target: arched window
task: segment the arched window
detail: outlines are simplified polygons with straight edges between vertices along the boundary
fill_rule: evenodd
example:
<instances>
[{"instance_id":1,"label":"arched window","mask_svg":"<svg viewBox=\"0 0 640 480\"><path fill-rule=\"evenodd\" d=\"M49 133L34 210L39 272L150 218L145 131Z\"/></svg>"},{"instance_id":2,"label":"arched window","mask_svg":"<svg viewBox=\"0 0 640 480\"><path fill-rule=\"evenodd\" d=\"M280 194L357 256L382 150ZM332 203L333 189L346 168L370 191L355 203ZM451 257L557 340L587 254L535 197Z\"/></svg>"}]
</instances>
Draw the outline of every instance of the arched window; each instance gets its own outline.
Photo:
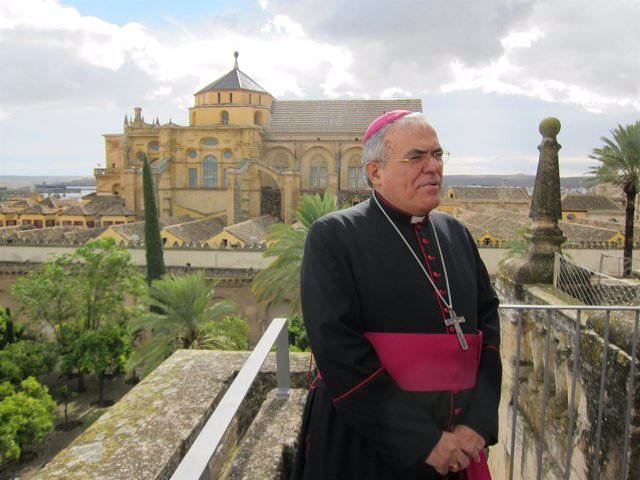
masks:
<instances>
[{"instance_id":1,"label":"arched window","mask_svg":"<svg viewBox=\"0 0 640 480\"><path fill-rule=\"evenodd\" d=\"M366 178L366 174L364 169L361 165L361 155L355 155L349 160L348 173L348 188L353 189L363 189L367 187Z\"/></svg>"},{"instance_id":2,"label":"arched window","mask_svg":"<svg viewBox=\"0 0 640 480\"><path fill-rule=\"evenodd\" d=\"M229 113L226 111L222 111L221 114L221 124L226 125L230 124L229 123Z\"/></svg>"},{"instance_id":3,"label":"arched window","mask_svg":"<svg viewBox=\"0 0 640 480\"><path fill-rule=\"evenodd\" d=\"M218 162L215 156L211 155L206 155L203 160L203 183L204 187L213 188L217 188L218 184Z\"/></svg>"},{"instance_id":4,"label":"arched window","mask_svg":"<svg viewBox=\"0 0 640 480\"><path fill-rule=\"evenodd\" d=\"M311 188L327 188L327 168L326 163L320 155L316 155L312 160L310 168L310 184Z\"/></svg>"}]
</instances>

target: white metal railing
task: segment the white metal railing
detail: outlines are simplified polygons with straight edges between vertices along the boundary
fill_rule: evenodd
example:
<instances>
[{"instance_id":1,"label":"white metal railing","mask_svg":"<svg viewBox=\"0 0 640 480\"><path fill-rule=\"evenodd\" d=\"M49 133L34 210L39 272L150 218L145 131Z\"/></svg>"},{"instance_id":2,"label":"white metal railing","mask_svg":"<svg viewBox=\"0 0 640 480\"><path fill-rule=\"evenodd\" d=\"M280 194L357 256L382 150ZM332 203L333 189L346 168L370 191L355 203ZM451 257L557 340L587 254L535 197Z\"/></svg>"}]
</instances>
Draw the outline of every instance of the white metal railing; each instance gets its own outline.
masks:
<instances>
[{"instance_id":1,"label":"white metal railing","mask_svg":"<svg viewBox=\"0 0 640 480\"><path fill-rule=\"evenodd\" d=\"M277 398L288 398L291 386L288 344L287 318L276 318L271 323L250 355L220 402L179 465L170 480L210 480L209 463L233 419L271 349L275 343L276 349L276 366Z\"/></svg>"},{"instance_id":2,"label":"white metal railing","mask_svg":"<svg viewBox=\"0 0 640 480\"><path fill-rule=\"evenodd\" d=\"M550 468L548 434L558 435L558 432L545 432L545 425L552 381L550 376L555 374L556 387L554 393L566 397L561 399L567 407L568 425L565 446L560 446L555 450L567 452L563 455L552 451L550 457L556 456L557 469L562 472L553 478L576 478L572 469L572 457L575 452L576 396L580 368L595 358L581 359L581 348L583 344L584 312L603 311L605 316L603 330L598 342L602 349L597 398L586 398L597 411L595 438L588 438L589 446L593 446L593 453L584 470L591 479L612 478L623 480L630 478L631 448L630 444L632 415L634 407L636 367L638 352L640 306L516 305L501 305L500 308L510 319L516 330L515 335L516 345L512 363L504 366L513 369L511 398L502 398L511 405L510 432L508 466L508 478L534 478L523 473L522 463L517 471L514 467L516 452L516 432L529 431L535 442L535 479L540 480ZM621 417L607 420L616 423L616 431L624 431L621 438L616 439L615 451L622 447L614 461L603 443L604 408L610 394L606 393L607 382L620 357L612 362L609 355L612 311L633 311L633 332L628 332L626 339L630 341L630 361L625 390L624 413ZM521 369L530 368L534 362L532 376L536 375L536 362L543 376L542 394L539 414L528 422L537 424L526 426L527 421L523 418L519 399L521 384L525 385L528 380L526 373L521 375ZM565 367L572 372L569 380L558 388L558 364L551 372L551 365L556 363L551 355L552 347L556 354L566 355L567 361ZM571 312L576 314L567 316L564 326L554 325L553 314ZM532 323L537 327L537 338L523 338L535 329L525 327L525 323ZM564 337L564 352L556 351L557 334ZM597 374L597 365L592 364L588 366ZM608 457L615 466L606 465ZM527 456L524 452L520 452L523 459ZM538 347L531 345L535 342L539 343ZM505 326L503 322L502 328L504 336Z\"/></svg>"}]
</instances>

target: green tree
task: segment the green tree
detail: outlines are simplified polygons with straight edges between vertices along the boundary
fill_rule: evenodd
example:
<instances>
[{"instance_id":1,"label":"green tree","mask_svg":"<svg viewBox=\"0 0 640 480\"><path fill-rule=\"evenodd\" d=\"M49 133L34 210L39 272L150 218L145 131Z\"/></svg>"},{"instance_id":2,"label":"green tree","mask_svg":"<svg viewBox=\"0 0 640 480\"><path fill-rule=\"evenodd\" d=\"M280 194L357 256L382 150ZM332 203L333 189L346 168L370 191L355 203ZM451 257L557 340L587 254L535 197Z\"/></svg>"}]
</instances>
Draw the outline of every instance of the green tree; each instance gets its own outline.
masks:
<instances>
[{"instance_id":1,"label":"green tree","mask_svg":"<svg viewBox=\"0 0 640 480\"><path fill-rule=\"evenodd\" d=\"M304 324L302 315L295 313L289 319L288 325L289 347L289 351L303 352L310 351L310 347L306 330Z\"/></svg>"},{"instance_id":2,"label":"green tree","mask_svg":"<svg viewBox=\"0 0 640 480\"><path fill-rule=\"evenodd\" d=\"M154 369L177 349L194 349L206 347L205 327L210 323L224 318L232 313L236 307L233 303L225 300L212 304L215 284L208 284L203 271L181 276L167 275L154 281L149 288L148 297L149 311L131 324L131 332L143 332L142 336L145 337L132 353L126 369L131 373L140 366L143 377Z\"/></svg>"},{"instance_id":3,"label":"green tree","mask_svg":"<svg viewBox=\"0 0 640 480\"><path fill-rule=\"evenodd\" d=\"M0 382L7 381L17 385L23 380L30 376L36 377L42 374L53 371L57 357L54 345L43 342L35 342L27 340L22 340L10 344L0 351Z\"/></svg>"},{"instance_id":4,"label":"green tree","mask_svg":"<svg viewBox=\"0 0 640 480\"><path fill-rule=\"evenodd\" d=\"M10 292L20 301L22 309L32 323L46 322L55 332L59 352L63 360L61 370L68 374L78 370L78 391L85 391L83 371L78 368L75 344L85 332L98 329L103 325L109 323L125 324L140 313L136 301L144 294L145 284L144 278L132 263L130 254L126 247L116 245L113 239L107 238L87 242L72 253L59 256L41 264L38 270L18 280Z\"/></svg>"},{"instance_id":5,"label":"green tree","mask_svg":"<svg viewBox=\"0 0 640 480\"><path fill-rule=\"evenodd\" d=\"M127 303L127 297L137 299L143 295L145 289L143 277L132 263L130 254L126 247L116 245L114 239L106 238L89 242L78 248L73 255L75 270L75 297L81 310L80 314L83 319L82 332L99 328L104 322L112 322L125 323L137 314L136 303Z\"/></svg>"},{"instance_id":6,"label":"green tree","mask_svg":"<svg viewBox=\"0 0 640 480\"><path fill-rule=\"evenodd\" d=\"M24 445L36 442L42 439L46 433L53 428L54 411L56 406L46 387L41 385L35 378L29 377L21 382L17 390L8 382L0 383L0 465L10 460L18 460L22 452Z\"/></svg>"},{"instance_id":7,"label":"green tree","mask_svg":"<svg viewBox=\"0 0 640 480\"><path fill-rule=\"evenodd\" d=\"M19 278L10 288L10 294L19 301L20 305L18 310L19 314L25 315L30 325L34 325L37 330L41 330L43 321L55 332L58 343L63 348L68 341L62 335L64 324L77 318L77 298L75 297L73 273L73 259L71 255L63 255L41 263L37 270Z\"/></svg>"},{"instance_id":8,"label":"green tree","mask_svg":"<svg viewBox=\"0 0 640 480\"><path fill-rule=\"evenodd\" d=\"M249 341L247 320L241 317L233 316L229 316L220 321L210 322L203 327L203 339L201 343L202 348L220 350L249 350Z\"/></svg>"},{"instance_id":9,"label":"green tree","mask_svg":"<svg viewBox=\"0 0 640 480\"><path fill-rule=\"evenodd\" d=\"M124 367L129 347L128 334L122 326L112 323L102 325L99 329L85 331L74 344L73 350L69 356L70 361L77 366L78 370L84 373L94 372L99 380L99 388L97 404L101 406L105 406L104 395L104 381L107 370L116 374L120 372Z\"/></svg>"},{"instance_id":10,"label":"green tree","mask_svg":"<svg viewBox=\"0 0 640 480\"><path fill-rule=\"evenodd\" d=\"M623 250L624 276L629 278L632 273L633 240L635 211L635 202L638 191L638 185L640 178L640 120L635 123L623 127L619 123L617 128L611 131L612 139L602 136L603 147L594 148L590 157L600 162L597 166L591 167L591 172L594 176L592 180L593 184L610 184L621 187L626 197L625 226L625 237Z\"/></svg>"},{"instance_id":11,"label":"green tree","mask_svg":"<svg viewBox=\"0 0 640 480\"><path fill-rule=\"evenodd\" d=\"M147 271L147 281L150 286L153 280L160 278L166 274L163 253L163 245L161 237L157 205L151 169L148 159L145 154L143 158L143 193L144 199L145 229L145 247Z\"/></svg>"},{"instance_id":12,"label":"green tree","mask_svg":"<svg viewBox=\"0 0 640 480\"><path fill-rule=\"evenodd\" d=\"M16 326L11 316L10 308L3 308L0 304L0 349L4 348L7 345L18 341L24 333L24 326L20 325Z\"/></svg>"},{"instance_id":13,"label":"green tree","mask_svg":"<svg viewBox=\"0 0 640 480\"><path fill-rule=\"evenodd\" d=\"M270 245L264 253L264 257L275 257L274 261L266 268L258 273L253 282L252 289L260 302L279 304L285 301L290 301L292 312L298 312L300 305L300 272L306 235L311 224L320 217L337 209L336 198L329 195L322 197L318 194L312 195L305 194L301 196L298 207L295 212L299 222L292 225L279 223L271 226L266 242Z\"/></svg>"}]
</instances>

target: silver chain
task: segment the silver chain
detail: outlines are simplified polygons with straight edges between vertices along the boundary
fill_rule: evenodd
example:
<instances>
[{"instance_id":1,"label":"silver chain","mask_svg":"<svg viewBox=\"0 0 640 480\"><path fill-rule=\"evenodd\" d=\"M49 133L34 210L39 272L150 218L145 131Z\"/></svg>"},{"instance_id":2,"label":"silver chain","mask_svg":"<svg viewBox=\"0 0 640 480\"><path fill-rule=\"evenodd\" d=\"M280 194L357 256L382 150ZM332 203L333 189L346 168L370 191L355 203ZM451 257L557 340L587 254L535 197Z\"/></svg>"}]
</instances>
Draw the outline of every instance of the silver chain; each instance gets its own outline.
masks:
<instances>
[{"instance_id":1,"label":"silver chain","mask_svg":"<svg viewBox=\"0 0 640 480\"><path fill-rule=\"evenodd\" d=\"M433 230L439 254L441 258L444 275L448 293L450 300L450 304L444 299L435 283L418 257L398 228L380 204L374 192L373 197L377 205L383 214L398 234L410 252L429 281L433 288L435 293L449 310L453 312L453 304L452 295L449 284L444 258L441 250L435 225L430 222Z\"/></svg>"}]
</instances>

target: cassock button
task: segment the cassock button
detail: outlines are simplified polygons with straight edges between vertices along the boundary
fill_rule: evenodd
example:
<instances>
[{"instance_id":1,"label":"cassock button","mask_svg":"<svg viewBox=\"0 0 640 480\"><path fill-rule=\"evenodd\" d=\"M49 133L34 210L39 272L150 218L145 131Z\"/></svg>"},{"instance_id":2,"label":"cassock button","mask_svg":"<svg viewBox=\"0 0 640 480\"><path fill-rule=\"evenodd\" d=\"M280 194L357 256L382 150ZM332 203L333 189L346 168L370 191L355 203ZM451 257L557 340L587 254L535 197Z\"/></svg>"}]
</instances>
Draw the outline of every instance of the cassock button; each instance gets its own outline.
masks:
<instances>
[{"instance_id":1,"label":"cassock button","mask_svg":"<svg viewBox=\"0 0 640 480\"><path fill-rule=\"evenodd\" d=\"M446 307L443 308L444 313L449 313L449 309Z\"/></svg>"},{"instance_id":2,"label":"cassock button","mask_svg":"<svg viewBox=\"0 0 640 480\"><path fill-rule=\"evenodd\" d=\"M444 296L448 293L443 289L439 289L439 293L443 296Z\"/></svg>"},{"instance_id":3,"label":"cassock button","mask_svg":"<svg viewBox=\"0 0 640 480\"><path fill-rule=\"evenodd\" d=\"M436 259L436 257L432 255L427 255L427 259L428 261L432 261Z\"/></svg>"},{"instance_id":4,"label":"cassock button","mask_svg":"<svg viewBox=\"0 0 640 480\"><path fill-rule=\"evenodd\" d=\"M453 326L450 326L448 327L449 333L455 333L455 328Z\"/></svg>"},{"instance_id":5,"label":"cassock button","mask_svg":"<svg viewBox=\"0 0 640 480\"><path fill-rule=\"evenodd\" d=\"M425 238L421 238L421 243L425 245L429 244L429 240Z\"/></svg>"},{"instance_id":6,"label":"cassock button","mask_svg":"<svg viewBox=\"0 0 640 480\"><path fill-rule=\"evenodd\" d=\"M438 272L433 272L432 275L433 278L436 279L441 277L442 275Z\"/></svg>"}]
</instances>

